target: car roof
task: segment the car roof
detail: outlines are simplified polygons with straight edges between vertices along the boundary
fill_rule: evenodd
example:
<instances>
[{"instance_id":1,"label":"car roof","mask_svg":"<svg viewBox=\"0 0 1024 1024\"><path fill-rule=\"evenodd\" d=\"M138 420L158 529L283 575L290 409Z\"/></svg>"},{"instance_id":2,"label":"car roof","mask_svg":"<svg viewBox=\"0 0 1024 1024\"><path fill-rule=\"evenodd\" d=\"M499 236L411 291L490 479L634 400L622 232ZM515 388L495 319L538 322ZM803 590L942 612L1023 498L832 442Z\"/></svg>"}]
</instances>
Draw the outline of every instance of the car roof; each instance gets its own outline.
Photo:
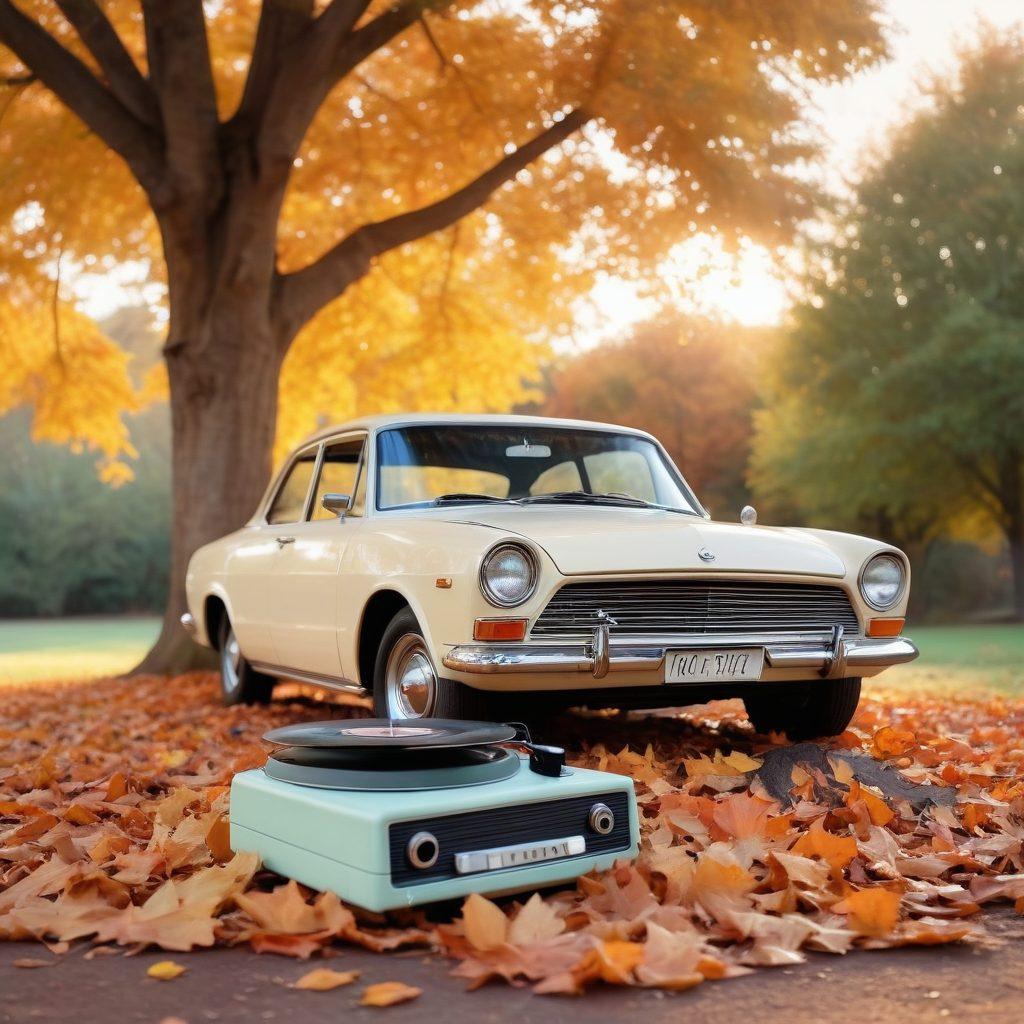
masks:
<instances>
[{"instance_id":1,"label":"car roof","mask_svg":"<svg viewBox=\"0 0 1024 1024\"><path fill-rule=\"evenodd\" d=\"M320 440L348 432L359 430L374 432L393 427L408 426L486 425L563 427L569 429L594 429L628 433L645 437L652 436L645 431L622 425L592 421L525 415L501 414L440 413L398 413L363 417L321 429L303 440L296 450Z\"/></svg>"}]
</instances>

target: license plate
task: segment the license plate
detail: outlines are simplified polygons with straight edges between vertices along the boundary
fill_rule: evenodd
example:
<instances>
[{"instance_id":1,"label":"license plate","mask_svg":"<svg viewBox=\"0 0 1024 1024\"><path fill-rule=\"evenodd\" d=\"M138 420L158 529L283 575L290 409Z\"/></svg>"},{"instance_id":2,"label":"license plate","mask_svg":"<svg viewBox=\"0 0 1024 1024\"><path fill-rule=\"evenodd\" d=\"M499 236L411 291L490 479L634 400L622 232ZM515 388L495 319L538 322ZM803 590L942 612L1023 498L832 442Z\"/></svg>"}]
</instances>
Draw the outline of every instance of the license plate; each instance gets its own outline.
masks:
<instances>
[{"instance_id":1,"label":"license plate","mask_svg":"<svg viewBox=\"0 0 1024 1024\"><path fill-rule=\"evenodd\" d=\"M585 852L586 846L583 836L573 836L565 838L455 854L455 869L458 874L464 874L518 867L545 861L580 855Z\"/></svg>"},{"instance_id":2,"label":"license plate","mask_svg":"<svg viewBox=\"0 0 1024 1024\"><path fill-rule=\"evenodd\" d=\"M748 681L760 679L764 662L764 647L747 648L688 650L671 650L667 652L665 667L665 683L691 683Z\"/></svg>"}]
</instances>

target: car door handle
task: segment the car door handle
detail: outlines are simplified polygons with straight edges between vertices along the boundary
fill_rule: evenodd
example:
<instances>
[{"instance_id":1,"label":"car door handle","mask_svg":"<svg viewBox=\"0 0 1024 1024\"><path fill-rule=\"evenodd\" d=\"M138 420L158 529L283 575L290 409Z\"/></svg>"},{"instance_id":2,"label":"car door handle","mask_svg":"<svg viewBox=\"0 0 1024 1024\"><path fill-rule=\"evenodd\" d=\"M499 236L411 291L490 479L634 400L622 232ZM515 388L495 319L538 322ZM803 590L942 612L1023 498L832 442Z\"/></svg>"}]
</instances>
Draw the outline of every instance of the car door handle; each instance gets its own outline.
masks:
<instances>
[{"instance_id":1,"label":"car door handle","mask_svg":"<svg viewBox=\"0 0 1024 1024\"><path fill-rule=\"evenodd\" d=\"M286 545L294 543L296 538L293 536L279 536L275 538L278 545L282 548Z\"/></svg>"}]
</instances>

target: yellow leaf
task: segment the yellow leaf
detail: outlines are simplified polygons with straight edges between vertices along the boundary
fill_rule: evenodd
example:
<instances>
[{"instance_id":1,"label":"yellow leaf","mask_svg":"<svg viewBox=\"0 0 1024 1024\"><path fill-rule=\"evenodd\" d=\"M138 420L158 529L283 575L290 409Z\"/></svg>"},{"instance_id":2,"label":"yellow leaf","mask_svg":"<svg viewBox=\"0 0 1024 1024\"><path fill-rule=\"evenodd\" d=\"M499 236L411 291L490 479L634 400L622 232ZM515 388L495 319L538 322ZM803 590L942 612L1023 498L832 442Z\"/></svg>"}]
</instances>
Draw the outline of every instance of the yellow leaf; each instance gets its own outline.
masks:
<instances>
[{"instance_id":1,"label":"yellow leaf","mask_svg":"<svg viewBox=\"0 0 1024 1024\"><path fill-rule=\"evenodd\" d=\"M756 882L747 869L736 861L728 862L718 859L709 852L705 852L699 857L694 876L694 884L699 896L701 892L723 893L734 895L742 895L755 887Z\"/></svg>"},{"instance_id":2,"label":"yellow leaf","mask_svg":"<svg viewBox=\"0 0 1024 1024\"><path fill-rule=\"evenodd\" d=\"M154 963L148 968L146 972L149 977L163 981L167 981L175 979L185 972L186 968L172 961L167 960Z\"/></svg>"},{"instance_id":3,"label":"yellow leaf","mask_svg":"<svg viewBox=\"0 0 1024 1024\"><path fill-rule=\"evenodd\" d=\"M463 920L466 937L473 947L482 951L493 949L506 941L508 933L508 919L498 906L478 894L472 894L466 900L463 906Z\"/></svg>"},{"instance_id":4,"label":"yellow leaf","mask_svg":"<svg viewBox=\"0 0 1024 1024\"><path fill-rule=\"evenodd\" d=\"M728 764L739 772L744 774L760 768L763 762L759 759L747 755L739 751L735 751L723 759Z\"/></svg>"},{"instance_id":5,"label":"yellow leaf","mask_svg":"<svg viewBox=\"0 0 1024 1024\"><path fill-rule=\"evenodd\" d=\"M873 824L884 827L896 816L894 811L877 795L854 781L846 798L847 805L852 807L857 801L862 801L865 805L869 816Z\"/></svg>"},{"instance_id":6,"label":"yellow leaf","mask_svg":"<svg viewBox=\"0 0 1024 1024\"><path fill-rule=\"evenodd\" d=\"M851 835L841 836L825 831L820 818L797 841L791 849L792 853L810 857L817 857L828 862L834 872L839 873L857 856L858 850L856 842Z\"/></svg>"},{"instance_id":7,"label":"yellow leaf","mask_svg":"<svg viewBox=\"0 0 1024 1024\"><path fill-rule=\"evenodd\" d=\"M828 760L834 776L839 783L844 785L848 785L854 780L854 774L852 766L847 762L840 758L829 757Z\"/></svg>"},{"instance_id":8,"label":"yellow leaf","mask_svg":"<svg viewBox=\"0 0 1024 1024\"><path fill-rule=\"evenodd\" d=\"M624 985L632 983L633 972L644 960L644 944L626 941L606 941L599 947L597 963L600 976L606 983Z\"/></svg>"},{"instance_id":9,"label":"yellow leaf","mask_svg":"<svg viewBox=\"0 0 1024 1024\"><path fill-rule=\"evenodd\" d=\"M319 968L310 971L297 980L292 987L296 989L319 991L326 991L353 983L361 975L359 970L339 971L328 968Z\"/></svg>"},{"instance_id":10,"label":"yellow leaf","mask_svg":"<svg viewBox=\"0 0 1024 1024\"><path fill-rule=\"evenodd\" d=\"M850 926L862 935L876 937L886 936L895 928L899 918L900 894L887 889L875 888L855 892L831 908L834 912L847 915Z\"/></svg>"},{"instance_id":11,"label":"yellow leaf","mask_svg":"<svg viewBox=\"0 0 1024 1024\"><path fill-rule=\"evenodd\" d=\"M365 989L359 1005L378 1007L386 1007L414 999L422 995L422 989L399 982L385 982L372 985Z\"/></svg>"}]
</instances>

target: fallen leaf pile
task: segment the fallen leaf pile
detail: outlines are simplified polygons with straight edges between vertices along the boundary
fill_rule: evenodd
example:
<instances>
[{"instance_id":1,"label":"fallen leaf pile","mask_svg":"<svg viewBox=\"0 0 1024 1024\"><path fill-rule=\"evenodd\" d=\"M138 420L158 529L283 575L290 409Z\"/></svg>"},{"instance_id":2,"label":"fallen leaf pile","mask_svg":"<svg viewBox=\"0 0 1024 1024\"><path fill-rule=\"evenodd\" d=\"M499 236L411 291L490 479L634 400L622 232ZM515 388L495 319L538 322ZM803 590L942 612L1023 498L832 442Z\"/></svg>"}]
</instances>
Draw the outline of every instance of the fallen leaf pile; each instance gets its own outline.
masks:
<instances>
[{"instance_id":1,"label":"fallen leaf pile","mask_svg":"<svg viewBox=\"0 0 1024 1024\"><path fill-rule=\"evenodd\" d=\"M865 699L850 731L830 743L788 745L779 737L754 736L738 702L723 702L674 715L564 717L545 739L566 744L571 764L630 775L635 781L643 835L640 857L561 891L499 902L469 896L455 920L431 923L420 910L382 917L353 910L331 893L314 893L260 869L254 857L230 852L226 809L232 774L265 761L262 732L288 722L366 713L361 707L305 698L296 689L268 707L224 709L216 703L216 677L196 674L170 680L148 677L75 686L32 686L8 693L0 717L0 939L36 938L60 953L80 939L99 950L157 948L172 951L246 943L256 950L307 958L343 942L382 952L408 945L434 946L458 961L455 972L474 986L497 978L544 993L577 993L596 982L678 990L764 966L797 964L812 950L841 954L851 949L967 941L983 936L983 925L969 920L986 902L1011 901L1024 913L1024 702ZM389 981L363 990L363 1004L382 1007L417 996L419 990ZM355 981L357 973L320 969L306 975L295 987L323 991ZM186 966L168 961L149 970L155 978L175 978Z\"/></svg>"}]
</instances>

